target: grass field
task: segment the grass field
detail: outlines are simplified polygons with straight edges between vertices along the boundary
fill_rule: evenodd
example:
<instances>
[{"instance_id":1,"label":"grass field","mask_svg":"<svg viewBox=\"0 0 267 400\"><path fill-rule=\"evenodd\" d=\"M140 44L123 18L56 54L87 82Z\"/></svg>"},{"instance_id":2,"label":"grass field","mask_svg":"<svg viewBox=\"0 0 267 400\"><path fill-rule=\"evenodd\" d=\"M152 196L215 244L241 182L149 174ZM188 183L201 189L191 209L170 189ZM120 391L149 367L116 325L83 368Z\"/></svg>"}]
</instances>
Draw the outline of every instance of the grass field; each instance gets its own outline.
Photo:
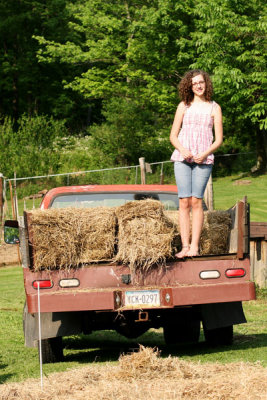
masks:
<instances>
[{"instance_id":1,"label":"grass field","mask_svg":"<svg viewBox=\"0 0 267 400\"><path fill-rule=\"evenodd\" d=\"M215 208L218 209L227 209L234 205L239 200L246 196L250 205L250 217L251 221L262 222L267 222L267 175L262 175L255 177L248 177L242 178L235 176L213 179L214 198Z\"/></svg>"},{"instance_id":2,"label":"grass field","mask_svg":"<svg viewBox=\"0 0 267 400\"><path fill-rule=\"evenodd\" d=\"M39 363L37 349L28 348L24 347L22 320L22 313L24 302L24 294L22 270L20 267L5 267L0 269L0 383L25 380L26 378L39 376ZM203 340L202 334L200 344L173 348L171 354L185 360L205 362L217 362L226 363L242 361L261 362L262 365L267 366L267 297L262 290L259 300L244 303L244 308L248 323L243 325L235 326L234 342L233 346L214 348L207 346ZM64 339L65 350L64 348L65 361L61 363L49 364L44 365L44 374L47 375L53 372L62 371L93 362L100 364L104 362L117 363L119 355L137 348L139 343L145 346L158 347L161 351L161 357L167 357L171 351L165 346L161 330L152 330L135 340L128 340L114 332L108 331L98 332L89 336L69 337Z\"/></svg>"}]
</instances>

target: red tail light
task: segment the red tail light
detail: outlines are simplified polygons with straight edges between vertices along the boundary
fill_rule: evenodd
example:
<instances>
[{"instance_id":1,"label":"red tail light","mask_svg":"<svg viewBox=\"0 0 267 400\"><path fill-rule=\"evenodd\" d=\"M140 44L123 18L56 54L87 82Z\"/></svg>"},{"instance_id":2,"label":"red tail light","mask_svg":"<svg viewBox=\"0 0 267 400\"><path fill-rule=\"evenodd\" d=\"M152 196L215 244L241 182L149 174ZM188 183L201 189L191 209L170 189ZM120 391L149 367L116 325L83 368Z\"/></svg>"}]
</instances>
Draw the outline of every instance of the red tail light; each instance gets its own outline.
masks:
<instances>
[{"instance_id":1,"label":"red tail light","mask_svg":"<svg viewBox=\"0 0 267 400\"><path fill-rule=\"evenodd\" d=\"M48 289L53 287L53 282L50 280L36 280L35 282L34 280L32 284L35 289L38 289L38 285L39 283L39 288L42 289Z\"/></svg>"},{"instance_id":2,"label":"red tail light","mask_svg":"<svg viewBox=\"0 0 267 400\"><path fill-rule=\"evenodd\" d=\"M244 269L242 268L233 268L231 269L227 269L225 273L228 278L242 277L245 276L246 273Z\"/></svg>"}]
</instances>

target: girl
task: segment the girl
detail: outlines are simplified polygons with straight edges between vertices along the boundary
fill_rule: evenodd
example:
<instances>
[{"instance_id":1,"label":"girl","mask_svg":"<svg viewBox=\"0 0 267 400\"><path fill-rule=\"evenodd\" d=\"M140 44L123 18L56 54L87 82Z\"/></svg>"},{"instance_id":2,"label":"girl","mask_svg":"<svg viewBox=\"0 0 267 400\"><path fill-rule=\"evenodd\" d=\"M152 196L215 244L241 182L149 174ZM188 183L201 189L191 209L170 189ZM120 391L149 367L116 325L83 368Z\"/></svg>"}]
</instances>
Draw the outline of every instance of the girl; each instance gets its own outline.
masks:
<instances>
[{"instance_id":1,"label":"girl","mask_svg":"<svg viewBox=\"0 0 267 400\"><path fill-rule=\"evenodd\" d=\"M222 144L223 138L222 113L221 108L218 104L211 100L212 92L212 85L211 80L208 74L201 70L193 70L186 73L179 85L179 94L182 101L178 105L170 135L170 140L175 149L172 155L171 159L174 163L175 176L178 189L179 203L179 214L182 245L182 250L176 254L176 258L191 257L199 255L199 241L203 223L204 212L203 214L202 200L207 183L212 170L214 159L213 153ZM189 241L190 233L190 209L192 209L192 234L191 245ZM213 142L213 125L215 133L215 139Z\"/></svg>"}]
</instances>

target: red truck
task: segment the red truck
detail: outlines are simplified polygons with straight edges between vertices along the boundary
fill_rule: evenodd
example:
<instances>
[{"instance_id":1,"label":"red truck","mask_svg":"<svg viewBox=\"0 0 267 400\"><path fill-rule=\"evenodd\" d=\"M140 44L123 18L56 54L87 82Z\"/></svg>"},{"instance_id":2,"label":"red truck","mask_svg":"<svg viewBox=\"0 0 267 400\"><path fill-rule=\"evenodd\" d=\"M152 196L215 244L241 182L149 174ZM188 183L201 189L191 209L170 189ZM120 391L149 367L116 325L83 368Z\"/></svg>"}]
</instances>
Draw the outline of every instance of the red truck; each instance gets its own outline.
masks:
<instances>
[{"instance_id":1,"label":"red truck","mask_svg":"<svg viewBox=\"0 0 267 400\"><path fill-rule=\"evenodd\" d=\"M245 199L240 201L230 210L232 221L229 249L227 254L194 257L181 260L170 260L160 273L153 269L141 279L132 275L128 266L105 262L74 269L33 272L32 241L30 224L25 214L19 221L5 221L5 239L7 243L19 243L23 269L26 298L23 318L24 326L25 346L36 347L38 343L38 303L37 288L40 287L40 297L42 336L42 362L55 362L63 359L62 337L100 330L115 330L128 338L136 338L151 328L163 328L164 337L167 344L172 344L198 341L202 324L206 341L213 345L231 344L233 337L233 325L246 322L241 302L255 299L255 285L250 280L249 237L249 206ZM83 207L118 206L130 201L151 198L159 200L168 210L177 210L179 206L176 185L86 185L80 186L57 187L47 192L40 205L41 209L75 206Z\"/></svg>"}]
</instances>

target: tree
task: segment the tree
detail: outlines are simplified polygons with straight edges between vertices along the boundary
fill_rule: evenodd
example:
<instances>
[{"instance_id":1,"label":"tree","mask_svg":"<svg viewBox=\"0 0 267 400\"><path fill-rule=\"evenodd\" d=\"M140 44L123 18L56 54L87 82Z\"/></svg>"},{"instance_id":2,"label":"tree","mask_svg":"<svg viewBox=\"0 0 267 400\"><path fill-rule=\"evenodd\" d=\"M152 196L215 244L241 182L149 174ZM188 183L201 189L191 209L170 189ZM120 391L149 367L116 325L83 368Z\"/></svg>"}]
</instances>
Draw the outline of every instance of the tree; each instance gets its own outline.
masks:
<instances>
[{"instance_id":1,"label":"tree","mask_svg":"<svg viewBox=\"0 0 267 400\"><path fill-rule=\"evenodd\" d=\"M38 55L40 62L68 66L76 71L75 76L67 75L63 86L81 95L88 101L100 103L105 125L91 129L90 134L94 135L96 145L105 146L106 151L113 151L115 162L129 162L136 157L136 144L141 151L143 142L149 144L149 137L153 138L153 145L165 159L170 154L171 148L167 146L169 129L178 100L176 85L186 70L199 67L209 71L213 78L217 102L221 104L225 118L225 133L227 146L234 145L237 150L241 148L248 150L257 148L259 170L265 170L267 161L266 148L266 136L263 130L266 126L264 88L266 82L265 69L264 39L266 32L266 20L263 0L253 0L249 4L243 0L212 0L206 1L186 0L182 3L169 0L117 0L104 2L99 0L79 0L74 2L69 1L67 7L69 18L68 26L69 34L65 40L50 39L46 34L35 36L41 46ZM154 157L147 145L148 157ZM147 129L146 121L149 121L151 129ZM129 139L129 133L134 137ZM110 113L117 113L116 117Z\"/></svg>"},{"instance_id":2,"label":"tree","mask_svg":"<svg viewBox=\"0 0 267 400\"><path fill-rule=\"evenodd\" d=\"M39 46L33 35L44 35L51 40L61 41L63 37L68 41L71 30L68 29L69 15L66 8L67 0L36 0L32 1L24 0L1 0L0 5L0 57L1 66L0 73L0 88L1 92L0 107L0 113L11 117L16 120L25 113L30 115L37 114L50 114L57 118L69 118L70 124L72 123L72 113L76 114L75 122L82 118L86 121L88 106L81 95L70 90L64 90L62 83L62 79L69 79L79 72L79 68L71 69L68 65L55 63L47 64L39 63L36 54Z\"/></svg>"},{"instance_id":3,"label":"tree","mask_svg":"<svg viewBox=\"0 0 267 400\"><path fill-rule=\"evenodd\" d=\"M188 37L193 27L190 17L192 1L186 0L182 5L169 0L142 1L138 0L116 0L112 2L105 2L98 0L81 0L68 6L73 19L71 26L74 40L70 40L63 43L49 40L44 37L36 37L40 44L39 58L40 62L55 62L55 60L72 65L83 65L85 71L71 80L65 82L65 88L74 90L91 100L99 99L103 104L103 115L107 123L98 132L96 127L90 131L98 143L114 153L114 160L127 163L137 159L141 151L146 148L146 156L152 158L161 156L164 160L170 152L168 133L178 100L177 91L177 82L192 61L191 49L183 38Z\"/></svg>"},{"instance_id":4,"label":"tree","mask_svg":"<svg viewBox=\"0 0 267 400\"><path fill-rule=\"evenodd\" d=\"M266 14L266 4L260 0L253 0L249 3L244 0L233 1L229 0L210 0L207 2L201 1L194 11L196 22L196 29L192 36L197 48L197 58L191 67L198 67L207 69L212 72L216 95L223 106L224 113L228 118L228 126L232 126L231 136L240 135L241 141L249 143L252 149L256 147L257 155L257 166L259 171L266 171L267 165L267 144L266 129L267 125L266 108L266 32L267 25Z\"/></svg>"}]
</instances>

